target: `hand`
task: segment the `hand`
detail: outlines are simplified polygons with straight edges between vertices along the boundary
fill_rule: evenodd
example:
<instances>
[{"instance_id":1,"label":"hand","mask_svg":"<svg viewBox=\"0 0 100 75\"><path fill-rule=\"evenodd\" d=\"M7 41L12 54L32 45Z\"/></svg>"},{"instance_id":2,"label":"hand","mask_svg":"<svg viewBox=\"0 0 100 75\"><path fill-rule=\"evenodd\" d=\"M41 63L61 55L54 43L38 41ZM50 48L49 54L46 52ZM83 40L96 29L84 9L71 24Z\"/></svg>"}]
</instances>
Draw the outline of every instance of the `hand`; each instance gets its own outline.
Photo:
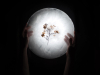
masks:
<instances>
[{"instance_id":1,"label":"hand","mask_svg":"<svg viewBox=\"0 0 100 75\"><path fill-rule=\"evenodd\" d=\"M32 34L34 32L32 31L27 32L29 31L27 30L31 28L31 26L29 26L27 28L27 23L23 30L22 35L22 39L23 37L22 42L23 46L26 48L28 48L29 38Z\"/></svg>"},{"instance_id":2,"label":"hand","mask_svg":"<svg viewBox=\"0 0 100 75\"><path fill-rule=\"evenodd\" d=\"M68 38L65 34L65 38L64 39L66 43L68 46L68 51L66 52L66 56L69 57L72 55L71 48L72 49L74 49L75 45L75 30L74 32L74 38L71 34L67 33L67 35L71 38ZM75 50L72 50L73 51Z\"/></svg>"}]
</instances>

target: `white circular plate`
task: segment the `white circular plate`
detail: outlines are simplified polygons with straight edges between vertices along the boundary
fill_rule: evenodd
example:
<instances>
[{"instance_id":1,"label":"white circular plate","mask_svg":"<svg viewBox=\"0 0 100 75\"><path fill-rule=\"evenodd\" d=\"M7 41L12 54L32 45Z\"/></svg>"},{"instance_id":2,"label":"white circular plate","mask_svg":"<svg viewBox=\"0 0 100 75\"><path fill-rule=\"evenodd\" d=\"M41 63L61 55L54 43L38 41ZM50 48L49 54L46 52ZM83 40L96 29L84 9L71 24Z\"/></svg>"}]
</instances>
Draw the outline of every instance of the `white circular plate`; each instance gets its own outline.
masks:
<instances>
[{"instance_id":1,"label":"white circular plate","mask_svg":"<svg viewBox=\"0 0 100 75\"><path fill-rule=\"evenodd\" d=\"M29 47L32 52L38 56L44 58L48 59L52 59L57 58L63 55L67 52L67 47L68 47L65 41L64 42L65 34L67 37L67 33L70 33L74 38L74 25L72 21L68 15L64 12L63 11L56 8L46 8L39 10L32 15L29 19L27 23L29 27L30 26L32 27L27 31L33 31L32 37L31 35L29 38Z\"/></svg>"}]
</instances>

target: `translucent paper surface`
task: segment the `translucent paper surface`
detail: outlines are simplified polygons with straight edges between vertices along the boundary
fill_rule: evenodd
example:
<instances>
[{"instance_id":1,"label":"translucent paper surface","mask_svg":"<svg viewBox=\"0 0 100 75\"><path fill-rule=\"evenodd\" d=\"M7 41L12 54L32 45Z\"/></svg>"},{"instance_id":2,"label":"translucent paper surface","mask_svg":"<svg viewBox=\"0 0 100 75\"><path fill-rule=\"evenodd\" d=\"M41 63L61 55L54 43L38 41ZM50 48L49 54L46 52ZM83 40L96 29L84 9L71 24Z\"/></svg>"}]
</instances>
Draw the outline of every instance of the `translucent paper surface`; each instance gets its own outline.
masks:
<instances>
[{"instance_id":1,"label":"translucent paper surface","mask_svg":"<svg viewBox=\"0 0 100 75\"><path fill-rule=\"evenodd\" d=\"M65 34L67 37L67 33L70 33L74 38L74 26L72 21L67 14L60 10L55 8L46 8L42 9L36 12L30 17L28 21L28 25L32 27L29 30L29 31L33 31L33 35L29 38L29 47L32 52L40 57L48 59L51 59L59 57L65 54L67 50L67 46L68 47L65 41L64 42Z\"/></svg>"}]
</instances>

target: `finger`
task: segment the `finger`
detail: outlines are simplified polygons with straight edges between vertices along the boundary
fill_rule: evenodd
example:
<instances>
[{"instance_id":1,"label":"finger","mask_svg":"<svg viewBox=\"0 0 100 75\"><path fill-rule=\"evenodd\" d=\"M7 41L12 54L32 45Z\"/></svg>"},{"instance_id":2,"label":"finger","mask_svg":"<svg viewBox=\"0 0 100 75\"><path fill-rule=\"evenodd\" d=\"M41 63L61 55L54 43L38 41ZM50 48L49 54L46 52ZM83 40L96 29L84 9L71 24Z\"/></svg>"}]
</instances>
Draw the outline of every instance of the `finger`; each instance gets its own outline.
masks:
<instances>
[{"instance_id":1,"label":"finger","mask_svg":"<svg viewBox=\"0 0 100 75\"><path fill-rule=\"evenodd\" d=\"M32 35L34 34L30 33L29 32L28 37L31 35Z\"/></svg>"},{"instance_id":2,"label":"finger","mask_svg":"<svg viewBox=\"0 0 100 75\"><path fill-rule=\"evenodd\" d=\"M67 34L70 38L74 39L74 38L71 34L67 33Z\"/></svg>"},{"instance_id":3,"label":"finger","mask_svg":"<svg viewBox=\"0 0 100 75\"><path fill-rule=\"evenodd\" d=\"M25 27L25 30L27 30L31 28L31 26L27 26L29 27Z\"/></svg>"},{"instance_id":4,"label":"finger","mask_svg":"<svg viewBox=\"0 0 100 75\"><path fill-rule=\"evenodd\" d=\"M32 34L28 34L28 37L32 36Z\"/></svg>"},{"instance_id":5,"label":"finger","mask_svg":"<svg viewBox=\"0 0 100 75\"><path fill-rule=\"evenodd\" d=\"M70 44L69 39L65 34L66 41L67 39Z\"/></svg>"},{"instance_id":6,"label":"finger","mask_svg":"<svg viewBox=\"0 0 100 75\"><path fill-rule=\"evenodd\" d=\"M72 42L72 38L70 38L69 40L71 47L73 43Z\"/></svg>"},{"instance_id":7,"label":"finger","mask_svg":"<svg viewBox=\"0 0 100 75\"><path fill-rule=\"evenodd\" d=\"M65 38L69 40L69 39L65 34Z\"/></svg>"},{"instance_id":8,"label":"finger","mask_svg":"<svg viewBox=\"0 0 100 75\"><path fill-rule=\"evenodd\" d=\"M28 26L27 29L30 29L31 27L32 26Z\"/></svg>"},{"instance_id":9,"label":"finger","mask_svg":"<svg viewBox=\"0 0 100 75\"><path fill-rule=\"evenodd\" d=\"M27 29L26 25L27 27L27 22L23 30L22 35L24 37L25 37L26 27Z\"/></svg>"},{"instance_id":10,"label":"finger","mask_svg":"<svg viewBox=\"0 0 100 75\"><path fill-rule=\"evenodd\" d=\"M28 33L33 33L33 31L29 31Z\"/></svg>"},{"instance_id":11,"label":"finger","mask_svg":"<svg viewBox=\"0 0 100 75\"><path fill-rule=\"evenodd\" d=\"M69 45L68 40L67 41L65 37L64 41L67 42L65 43Z\"/></svg>"},{"instance_id":12,"label":"finger","mask_svg":"<svg viewBox=\"0 0 100 75\"><path fill-rule=\"evenodd\" d=\"M70 45L69 40L70 39L66 36L65 35L65 39L64 39L67 44Z\"/></svg>"},{"instance_id":13,"label":"finger","mask_svg":"<svg viewBox=\"0 0 100 75\"><path fill-rule=\"evenodd\" d=\"M27 26L27 22L24 28L25 30Z\"/></svg>"},{"instance_id":14,"label":"finger","mask_svg":"<svg viewBox=\"0 0 100 75\"><path fill-rule=\"evenodd\" d=\"M28 35L32 34L34 33L30 31L29 33L28 31Z\"/></svg>"},{"instance_id":15,"label":"finger","mask_svg":"<svg viewBox=\"0 0 100 75\"><path fill-rule=\"evenodd\" d=\"M74 38L71 34L67 33L67 35L71 38L73 38L69 40L72 40L72 45L74 42Z\"/></svg>"}]
</instances>

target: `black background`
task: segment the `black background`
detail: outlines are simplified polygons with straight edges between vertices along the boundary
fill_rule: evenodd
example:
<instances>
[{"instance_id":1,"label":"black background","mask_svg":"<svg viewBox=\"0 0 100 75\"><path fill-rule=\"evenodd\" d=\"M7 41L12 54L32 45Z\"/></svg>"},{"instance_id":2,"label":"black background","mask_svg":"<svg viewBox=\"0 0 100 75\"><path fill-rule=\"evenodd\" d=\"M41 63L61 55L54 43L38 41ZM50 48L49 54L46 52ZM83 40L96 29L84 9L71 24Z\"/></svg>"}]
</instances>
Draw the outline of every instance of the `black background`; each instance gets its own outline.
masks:
<instances>
[{"instance_id":1,"label":"black background","mask_svg":"<svg viewBox=\"0 0 100 75\"><path fill-rule=\"evenodd\" d=\"M49 0L51 1L18 1L6 1L4 10L5 12L5 23L4 21L5 26L5 30L6 34L5 37L6 41L6 45L3 46L7 54L4 56L6 56L5 61L6 59L5 68L5 72L6 74L15 75L16 73L17 67L16 69L17 63L17 57L19 56L20 40L21 34L23 29L31 15L35 12L43 8L51 7L60 9L65 12L67 13L74 23L78 38L77 43L77 50L75 56L75 64L74 73L77 74L83 75L83 74L87 75L96 71L98 71L98 68L95 68L94 70L94 63L96 64L98 64L94 62L94 56L98 54L98 50L96 54L94 54L94 53L97 48L96 47L96 41L100 41L97 39L93 40L95 39L93 38L97 36L95 32L94 32L96 29L94 23L96 17L93 17L98 14L93 11L96 11L96 6L94 10L94 5L93 7L92 3L84 1L55 1ZM39 57L35 55L28 49L29 62L30 70L30 74L33 75L33 74L37 75L41 74L46 75L52 74L50 75L63 75L64 70L65 66L66 59L66 55L63 55L63 56L53 60L47 60ZM97 23L96 21L95 25Z\"/></svg>"}]
</instances>

